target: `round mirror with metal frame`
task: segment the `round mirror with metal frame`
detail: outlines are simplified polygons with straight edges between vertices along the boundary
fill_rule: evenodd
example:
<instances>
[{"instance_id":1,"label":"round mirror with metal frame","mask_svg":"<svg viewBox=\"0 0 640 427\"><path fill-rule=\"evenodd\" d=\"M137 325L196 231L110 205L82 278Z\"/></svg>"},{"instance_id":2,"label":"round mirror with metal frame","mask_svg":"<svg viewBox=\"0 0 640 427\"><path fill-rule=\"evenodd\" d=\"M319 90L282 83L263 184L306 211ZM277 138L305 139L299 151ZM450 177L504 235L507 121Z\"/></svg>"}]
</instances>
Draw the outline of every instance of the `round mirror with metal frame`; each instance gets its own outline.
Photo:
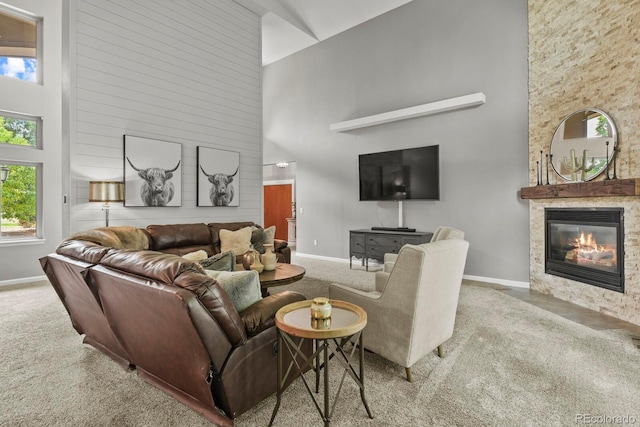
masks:
<instances>
[{"instance_id":1,"label":"round mirror with metal frame","mask_svg":"<svg viewBox=\"0 0 640 427\"><path fill-rule=\"evenodd\" d=\"M617 132L613 120L603 111L593 108L588 108L575 111L564 118L556 130L552 139L550 147L551 163L554 170L560 177L567 181L588 181L592 180L602 173L613 158L617 141Z\"/></svg>"}]
</instances>

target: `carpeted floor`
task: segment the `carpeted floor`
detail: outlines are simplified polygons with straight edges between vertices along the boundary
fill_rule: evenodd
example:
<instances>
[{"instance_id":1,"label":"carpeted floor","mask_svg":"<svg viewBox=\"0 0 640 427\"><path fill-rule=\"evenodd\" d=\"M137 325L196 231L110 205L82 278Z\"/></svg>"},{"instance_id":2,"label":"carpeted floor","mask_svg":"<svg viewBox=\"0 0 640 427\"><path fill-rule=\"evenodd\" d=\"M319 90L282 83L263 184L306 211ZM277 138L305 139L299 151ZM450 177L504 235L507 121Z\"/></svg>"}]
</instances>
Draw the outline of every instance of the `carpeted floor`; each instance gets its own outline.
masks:
<instances>
[{"instance_id":1,"label":"carpeted floor","mask_svg":"<svg viewBox=\"0 0 640 427\"><path fill-rule=\"evenodd\" d=\"M626 417L640 424L640 355L629 335L621 331L596 331L503 294L498 286L466 281L462 287L454 337L445 345L446 357L440 360L434 352L413 366L414 383L407 383L403 369L369 352L365 357L367 399L375 418L368 419L355 385L347 378L331 424L338 426L364 425L379 426L543 426L584 424L576 416ZM52 288L47 283L26 287L0 290L0 385L0 426L211 426L208 421L137 377L136 372L127 372L93 348L84 344L72 328L67 314ZM309 297L327 294L328 283L335 281L366 289L372 286L374 274L344 264L300 258L296 262L307 267L307 276L302 280L285 288L299 290ZM275 426L322 425L301 380L296 382L285 392ZM273 395L236 420L236 426L267 426L275 403ZM339 379L335 368L330 382L337 383Z\"/></svg>"}]
</instances>

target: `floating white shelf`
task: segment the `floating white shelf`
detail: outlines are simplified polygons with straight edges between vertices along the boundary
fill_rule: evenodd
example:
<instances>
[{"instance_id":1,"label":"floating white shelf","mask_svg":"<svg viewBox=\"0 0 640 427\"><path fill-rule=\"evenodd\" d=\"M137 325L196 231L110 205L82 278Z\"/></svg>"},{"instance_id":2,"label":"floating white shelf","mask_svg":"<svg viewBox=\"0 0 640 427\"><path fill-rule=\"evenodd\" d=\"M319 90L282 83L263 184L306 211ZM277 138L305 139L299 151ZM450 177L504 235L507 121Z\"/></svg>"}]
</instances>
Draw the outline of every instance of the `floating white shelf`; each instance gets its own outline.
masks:
<instances>
[{"instance_id":1,"label":"floating white shelf","mask_svg":"<svg viewBox=\"0 0 640 427\"><path fill-rule=\"evenodd\" d=\"M397 110L332 124L328 127L331 131L340 132L397 121L449 111L485 104L486 100L485 94L480 92L472 94L443 100Z\"/></svg>"}]
</instances>

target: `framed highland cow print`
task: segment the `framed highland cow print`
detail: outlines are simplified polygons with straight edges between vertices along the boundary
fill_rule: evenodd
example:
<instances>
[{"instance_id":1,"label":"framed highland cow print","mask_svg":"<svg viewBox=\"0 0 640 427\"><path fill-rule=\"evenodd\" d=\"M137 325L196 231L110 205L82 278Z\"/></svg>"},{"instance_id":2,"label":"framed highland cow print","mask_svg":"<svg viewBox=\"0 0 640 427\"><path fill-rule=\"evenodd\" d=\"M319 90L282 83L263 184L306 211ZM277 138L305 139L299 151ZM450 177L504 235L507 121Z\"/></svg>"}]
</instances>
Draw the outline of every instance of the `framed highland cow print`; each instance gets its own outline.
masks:
<instances>
[{"instance_id":1,"label":"framed highland cow print","mask_svg":"<svg viewBox=\"0 0 640 427\"><path fill-rule=\"evenodd\" d=\"M131 207L179 207L182 203L182 144L157 140L128 135L124 135L124 176L125 198L124 206Z\"/></svg>"},{"instance_id":2,"label":"framed highland cow print","mask_svg":"<svg viewBox=\"0 0 640 427\"><path fill-rule=\"evenodd\" d=\"M198 146L197 151L198 176L197 183L197 206L239 206L240 190L239 182L240 178L239 163L239 153L235 152Z\"/></svg>"}]
</instances>

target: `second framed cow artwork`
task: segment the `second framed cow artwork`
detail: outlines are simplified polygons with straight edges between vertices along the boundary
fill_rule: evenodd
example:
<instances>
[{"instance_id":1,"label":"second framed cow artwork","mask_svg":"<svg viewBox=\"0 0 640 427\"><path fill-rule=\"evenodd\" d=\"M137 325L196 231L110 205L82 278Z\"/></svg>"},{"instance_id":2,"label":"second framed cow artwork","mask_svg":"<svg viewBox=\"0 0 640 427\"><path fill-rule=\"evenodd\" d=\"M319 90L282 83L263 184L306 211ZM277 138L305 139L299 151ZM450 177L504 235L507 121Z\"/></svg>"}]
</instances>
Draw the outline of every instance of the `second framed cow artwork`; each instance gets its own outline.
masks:
<instances>
[{"instance_id":1,"label":"second framed cow artwork","mask_svg":"<svg viewBox=\"0 0 640 427\"><path fill-rule=\"evenodd\" d=\"M240 178L239 163L239 153L235 152L198 146L197 149L198 177L197 182L197 206L201 207L206 206L239 206L240 195L239 192L240 188L239 183Z\"/></svg>"}]
</instances>

